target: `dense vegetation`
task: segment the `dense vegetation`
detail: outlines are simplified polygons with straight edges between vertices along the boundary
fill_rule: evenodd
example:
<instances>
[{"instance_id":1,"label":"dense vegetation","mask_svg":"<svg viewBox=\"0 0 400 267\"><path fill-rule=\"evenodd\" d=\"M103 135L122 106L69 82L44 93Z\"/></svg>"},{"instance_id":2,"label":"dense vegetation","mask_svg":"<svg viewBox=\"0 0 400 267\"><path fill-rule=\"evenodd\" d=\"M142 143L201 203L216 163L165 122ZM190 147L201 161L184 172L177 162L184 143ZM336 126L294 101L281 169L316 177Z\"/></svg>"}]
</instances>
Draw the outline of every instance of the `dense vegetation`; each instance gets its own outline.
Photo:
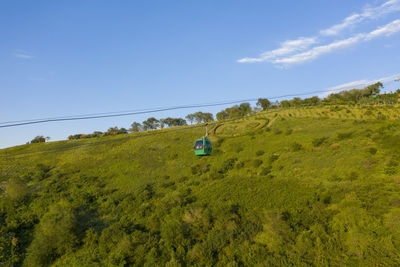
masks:
<instances>
[{"instance_id":1,"label":"dense vegetation","mask_svg":"<svg viewBox=\"0 0 400 267\"><path fill-rule=\"evenodd\" d=\"M215 149L211 157L194 157L192 149L193 141L204 133L203 127L171 132L176 128L156 130L157 135L137 137L145 133L124 134L102 137L105 142L91 145L97 139L77 140L32 144L0 150L0 265L11 266L122 266L126 265L167 266L204 265L208 266L305 265L397 266L400 261L400 120L399 107L390 105L375 106L326 105L303 108L271 109L236 121L212 123L210 137ZM47 153L29 154L18 159L3 158L7 155L33 152L41 150L51 151ZM83 145L72 149L63 149L70 145Z\"/></svg>"}]
</instances>

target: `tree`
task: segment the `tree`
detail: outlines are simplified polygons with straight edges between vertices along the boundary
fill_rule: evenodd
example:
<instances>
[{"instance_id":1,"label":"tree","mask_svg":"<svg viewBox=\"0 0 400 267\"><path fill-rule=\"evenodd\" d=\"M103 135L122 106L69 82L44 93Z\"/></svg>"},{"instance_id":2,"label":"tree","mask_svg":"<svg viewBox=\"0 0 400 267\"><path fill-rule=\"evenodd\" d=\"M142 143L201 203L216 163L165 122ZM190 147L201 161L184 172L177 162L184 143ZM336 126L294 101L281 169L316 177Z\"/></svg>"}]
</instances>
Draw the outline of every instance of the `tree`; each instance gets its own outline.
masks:
<instances>
[{"instance_id":1,"label":"tree","mask_svg":"<svg viewBox=\"0 0 400 267\"><path fill-rule=\"evenodd\" d=\"M46 138L43 136L37 136L33 139L32 139L30 143L42 143L46 142L46 140L50 139L50 137L46 137Z\"/></svg>"},{"instance_id":2,"label":"tree","mask_svg":"<svg viewBox=\"0 0 400 267\"><path fill-rule=\"evenodd\" d=\"M194 117L196 122L199 123L201 123L203 120L203 113L201 112L196 112L195 114L194 112Z\"/></svg>"},{"instance_id":3,"label":"tree","mask_svg":"<svg viewBox=\"0 0 400 267\"><path fill-rule=\"evenodd\" d=\"M153 117L152 117L150 118L149 118L145 121L143 121L142 125L143 130L152 130L157 129L160 125L160 121Z\"/></svg>"},{"instance_id":4,"label":"tree","mask_svg":"<svg viewBox=\"0 0 400 267\"><path fill-rule=\"evenodd\" d=\"M280 103L281 107L286 108L290 107L290 102L287 100L282 100Z\"/></svg>"},{"instance_id":5,"label":"tree","mask_svg":"<svg viewBox=\"0 0 400 267\"><path fill-rule=\"evenodd\" d=\"M303 100L303 103L306 105L315 105L319 103L321 101L318 96L312 96L314 97L307 98Z\"/></svg>"},{"instance_id":6,"label":"tree","mask_svg":"<svg viewBox=\"0 0 400 267\"><path fill-rule=\"evenodd\" d=\"M159 120L160 124L160 128L163 129L166 124L168 127L167 119L169 118L166 119L161 119Z\"/></svg>"},{"instance_id":7,"label":"tree","mask_svg":"<svg viewBox=\"0 0 400 267\"><path fill-rule=\"evenodd\" d=\"M191 125L195 119L194 114L188 114L185 118L190 121Z\"/></svg>"},{"instance_id":8,"label":"tree","mask_svg":"<svg viewBox=\"0 0 400 267\"><path fill-rule=\"evenodd\" d=\"M100 137L103 133L100 131L96 131L92 133L92 137Z\"/></svg>"},{"instance_id":9,"label":"tree","mask_svg":"<svg viewBox=\"0 0 400 267\"><path fill-rule=\"evenodd\" d=\"M214 118L212 113L203 113L203 122L210 122L214 121Z\"/></svg>"},{"instance_id":10,"label":"tree","mask_svg":"<svg viewBox=\"0 0 400 267\"><path fill-rule=\"evenodd\" d=\"M230 118L237 118L242 117L248 115L252 112L252 109L249 103L245 102L247 103L242 103L238 106L239 105L235 105L224 110L218 113L217 112L216 118L217 116L217 120L222 120Z\"/></svg>"},{"instance_id":11,"label":"tree","mask_svg":"<svg viewBox=\"0 0 400 267\"><path fill-rule=\"evenodd\" d=\"M251 105L250 104L246 102L247 103L241 103L239 106L240 114L241 116L245 116L249 115L252 111Z\"/></svg>"},{"instance_id":12,"label":"tree","mask_svg":"<svg viewBox=\"0 0 400 267\"><path fill-rule=\"evenodd\" d=\"M143 129L142 128L141 124L137 122L134 122L131 124L131 128L128 130L131 132L139 132Z\"/></svg>"},{"instance_id":13,"label":"tree","mask_svg":"<svg viewBox=\"0 0 400 267\"><path fill-rule=\"evenodd\" d=\"M186 118L187 119L192 123L194 122L192 121L196 121L196 123L209 122L214 121L214 118L212 113L204 113L199 111L199 112L194 113L190 114L187 115Z\"/></svg>"},{"instance_id":14,"label":"tree","mask_svg":"<svg viewBox=\"0 0 400 267\"><path fill-rule=\"evenodd\" d=\"M268 99L259 98L256 104L258 106L262 108L262 110L267 110L269 107L270 109L271 103Z\"/></svg>"},{"instance_id":15,"label":"tree","mask_svg":"<svg viewBox=\"0 0 400 267\"><path fill-rule=\"evenodd\" d=\"M222 111L217 113L216 116L217 120L224 120L230 117L229 116L229 115L227 111L225 110Z\"/></svg>"},{"instance_id":16,"label":"tree","mask_svg":"<svg viewBox=\"0 0 400 267\"><path fill-rule=\"evenodd\" d=\"M288 102L290 102L290 106L295 107L297 107L301 105L302 104L302 100L298 97L297 97L293 98L293 99Z\"/></svg>"},{"instance_id":17,"label":"tree","mask_svg":"<svg viewBox=\"0 0 400 267\"><path fill-rule=\"evenodd\" d=\"M185 121L183 118L176 118L174 122L174 126L180 126L187 125L186 119Z\"/></svg>"},{"instance_id":18,"label":"tree","mask_svg":"<svg viewBox=\"0 0 400 267\"><path fill-rule=\"evenodd\" d=\"M114 127L110 127L107 132L105 132L101 135L105 136L112 135L124 134L128 133L127 129L123 128ZM86 137L85 135L85 138L91 137L93 136L91 136Z\"/></svg>"},{"instance_id":19,"label":"tree","mask_svg":"<svg viewBox=\"0 0 400 267\"><path fill-rule=\"evenodd\" d=\"M163 125L167 125L167 127L178 126L182 126L187 124L186 120L185 120L181 118L175 118L167 117L169 118L160 119L160 125L162 129L165 126Z\"/></svg>"}]
</instances>

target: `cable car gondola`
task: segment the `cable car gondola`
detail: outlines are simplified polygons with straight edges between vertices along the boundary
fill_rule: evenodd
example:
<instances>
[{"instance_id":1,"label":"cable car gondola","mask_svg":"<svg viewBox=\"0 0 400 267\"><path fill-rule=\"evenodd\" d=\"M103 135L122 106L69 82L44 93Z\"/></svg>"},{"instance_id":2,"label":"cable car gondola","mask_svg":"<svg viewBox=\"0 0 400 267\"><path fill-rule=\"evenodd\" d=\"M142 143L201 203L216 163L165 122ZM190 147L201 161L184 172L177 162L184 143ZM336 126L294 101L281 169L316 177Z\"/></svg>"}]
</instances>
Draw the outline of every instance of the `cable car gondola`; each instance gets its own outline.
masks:
<instances>
[{"instance_id":1,"label":"cable car gondola","mask_svg":"<svg viewBox=\"0 0 400 267\"><path fill-rule=\"evenodd\" d=\"M207 138L208 136L207 123L206 126L206 135L203 137L196 140L194 146L194 151L196 156L204 156L211 155L212 150L212 146L211 141Z\"/></svg>"}]
</instances>

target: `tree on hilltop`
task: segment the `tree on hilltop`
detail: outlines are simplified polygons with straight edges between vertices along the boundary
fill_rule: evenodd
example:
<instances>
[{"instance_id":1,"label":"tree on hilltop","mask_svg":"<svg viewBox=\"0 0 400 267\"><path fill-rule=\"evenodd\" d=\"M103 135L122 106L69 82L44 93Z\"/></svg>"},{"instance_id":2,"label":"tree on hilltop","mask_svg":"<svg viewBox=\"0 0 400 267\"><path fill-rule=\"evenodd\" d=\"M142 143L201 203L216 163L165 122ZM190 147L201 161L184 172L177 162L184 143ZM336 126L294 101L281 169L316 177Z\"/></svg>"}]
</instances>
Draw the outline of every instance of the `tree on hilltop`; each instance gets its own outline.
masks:
<instances>
[{"instance_id":1,"label":"tree on hilltop","mask_svg":"<svg viewBox=\"0 0 400 267\"><path fill-rule=\"evenodd\" d=\"M270 109L271 103L268 99L264 98L259 98L256 104L257 106L262 108L262 110L267 110L269 107Z\"/></svg>"},{"instance_id":2,"label":"tree on hilltop","mask_svg":"<svg viewBox=\"0 0 400 267\"><path fill-rule=\"evenodd\" d=\"M142 130L142 126L141 124L137 122L133 122L131 125L131 128L128 130L131 132L140 132Z\"/></svg>"},{"instance_id":3,"label":"tree on hilltop","mask_svg":"<svg viewBox=\"0 0 400 267\"><path fill-rule=\"evenodd\" d=\"M153 117L150 118L148 118L145 122L144 120L142 124L143 130L152 130L157 129L160 125L160 121Z\"/></svg>"}]
</instances>

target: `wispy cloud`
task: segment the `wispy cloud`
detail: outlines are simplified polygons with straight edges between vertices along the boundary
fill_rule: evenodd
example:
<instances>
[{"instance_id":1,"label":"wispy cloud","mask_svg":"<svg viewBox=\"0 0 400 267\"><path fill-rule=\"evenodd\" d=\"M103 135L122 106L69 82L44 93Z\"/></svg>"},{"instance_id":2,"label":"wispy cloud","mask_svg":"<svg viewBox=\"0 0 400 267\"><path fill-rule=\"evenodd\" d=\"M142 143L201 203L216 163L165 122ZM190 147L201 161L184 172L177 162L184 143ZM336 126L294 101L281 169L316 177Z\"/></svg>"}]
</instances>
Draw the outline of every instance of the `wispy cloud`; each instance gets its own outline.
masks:
<instances>
[{"instance_id":1,"label":"wispy cloud","mask_svg":"<svg viewBox=\"0 0 400 267\"><path fill-rule=\"evenodd\" d=\"M372 40L381 36L389 36L400 31L400 19L399 19L385 25L375 30L368 33L361 33L349 38L342 40L333 42L329 44L315 47L305 52L300 53L287 57L275 59L271 62L275 64L289 65L301 63L320 57L322 55L357 44L358 43Z\"/></svg>"},{"instance_id":2,"label":"wispy cloud","mask_svg":"<svg viewBox=\"0 0 400 267\"><path fill-rule=\"evenodd\" d=\"M314 37L308 38L302 37L295 40L290 40L286 41L281 44L280 48L262 53L259 58L245 58L238 60L238 62L243 63L247 63L260 62L264 61L271 60L277 57L286 55L290 54L294 52L299 52L304 50L308 48L317 42L316 38Z\"/></svg>"},{"instance_id":3,"label":"wispy cloud","mask_svg":"<svg viewBox=\"0 0 400 267\"><path fill-rule=\"evenodd\" d=\"M392 82L396 79L400 77L400 74L396 74L390 76L379 78L381 79L369 80L365 79L351 82L342 84L340 85L329 88L323 93L318 96L322 98L328 96L328 95L333 93L337 93L341 91L352 89L361 89L367 86L374 84L378 82L385 83Z\"/></svg>"},{"instance_id":4,"label":"wispy cloud","mask_svg":"<svg viewBox=\"0 0 400 267\"><path fill-rule=\"evenodd\" d=\"M33 59L33 56L25 54L16 54L14 55L18 58L25 59Z\"/></svg>"},{"instance_id":5,"label":"wispy cloud","mask_svg":"<svg viewBox=\"0 0 400 267\"><path fill-rule=\"evenodd\" d=\"M320 34L329 36L338 34L344 30L352 26L367 20L375 19L387 14L395 12L400 11L400 0L390 0L377 7L370 7L364 8L362 12L353 14L345 18L342 22L331 27L320 31Z\"/></svg>"},{"instance_id":6,"label":"wispy cloud","mask_svg":"<svg viewBox=\"0 0 400 267\"><path fill-rule=\"evenodd\" d=\"M322 55L344 48L348 47L363 41L368 41L380 36L387 36L399 32L400 20L396 20L369 33L362 33L356 34L346 39L336 41L323 45L315 46L328 38L329 36L336 35L340 32L363 21L370 19L375 19L389 13L400 11L400 0L389 0L379 6L375 7L366 7L359 13L349 16L341 23L319 32L319 35L311 37L301 37L294 40L288 40L281 43L279 48L265 52L256 57L245 57L236 61L240 63L246 63L269 62L278 65L288 66L288 65L300 63L317 58Z\"/></svg>"},{"instance_id":7,"label":"wispy cloud","mask_svg":"<svg viewBox=\"0 0 400 267\"><path fill-rule=\"evenodd\" d=\"M32 59L35 57L28 52L24 50L18 49L16 50L15 51L14 56L21 59Z\"/></svg>"}]
</instances>

